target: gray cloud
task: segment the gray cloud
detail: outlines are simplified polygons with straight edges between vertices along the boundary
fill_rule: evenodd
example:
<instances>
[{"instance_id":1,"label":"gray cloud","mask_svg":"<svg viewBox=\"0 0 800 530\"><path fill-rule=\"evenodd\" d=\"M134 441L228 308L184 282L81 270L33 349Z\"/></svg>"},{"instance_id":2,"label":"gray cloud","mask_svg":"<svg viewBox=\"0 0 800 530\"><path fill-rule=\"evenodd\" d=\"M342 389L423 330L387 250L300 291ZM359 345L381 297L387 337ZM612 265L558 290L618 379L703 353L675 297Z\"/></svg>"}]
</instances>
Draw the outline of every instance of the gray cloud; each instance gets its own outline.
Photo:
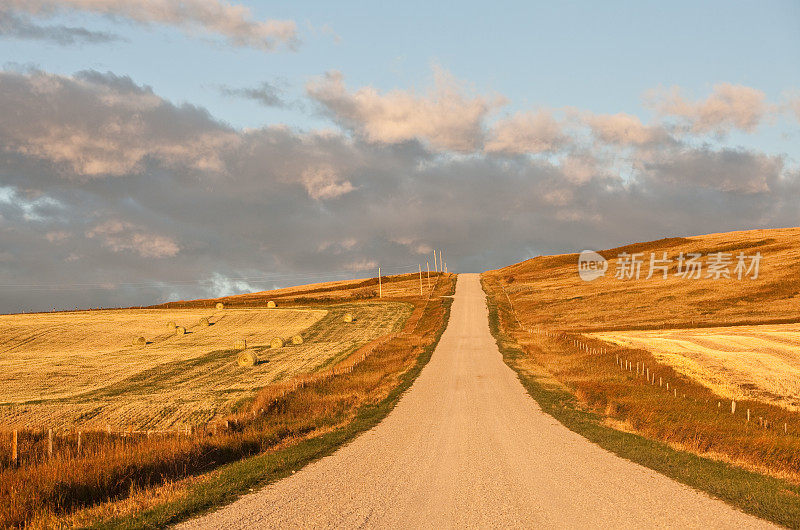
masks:
<instances>
[{"instance_id":1,"label":"gray cloud","mask_svg":"<svg viewBox=\"0 0 800 530\"><path fill-rule=\"evenodd\" d=\"M243 131L229 128L198 107L173 104L128 78L88 71L69 77L34 72L0 74L0 291L0 311L79 306L133 305L371 274L377 264L390 271L428 261L431 248L444 248L451 271L486 270L543 253L610 247L630 241L745 228L797 225L800 175L780 158L755 151L659 142L627 142L625 172L611 151L577 135L545 158L508 153L454 155L443 153L423 139L382 142L338 132L302 132L281 125Z\"/></svg>"},{"instance_id":2,"label":"gray cloud","mask_svg":"<svg viewBox=\"0 0 800 530\"><path fill-rule=\"evenodd\" d=\"M238 134L212 119L205 110L189 105L177 107L155 95L150 88L135 85L130 78L89 71L68 78L35 71L31 73L0 72L0 83L4 90L0 102L0 137L5 151L23 161L39 160L49 168L49 173L77 180L125 175L144 171L152 163L183 165L187 163L199 170L225 171L219 155L225 143L240 141Z\"/></svg>"},{"instance_id":3,"label":"gray cloud","mask_svg":"<svg viewBox=\"0 0 800 530\"><path fill-rule=\"evenodd\" d=\"M714 150L708 147L661 153L648 160L642 160L644 174L670 184L707 188L723 192L752 193L768 193L774 190L784 170L783 157L766 155L745 150L725 148L720 150Z\"/></svg>"},{"instance_id":4,"label":"gray cloud","mask_svg":"<svg viewBox=\"0 0 800 530\"><path fill-rule=\"evenodd\" d=\"M219 87L220 92L224 95L244 98L253 100L267 107L284 107L289 106L283 97L283 91L277 86L268 82L264 82L256 88L237 88L225 86Z\"/></svg>"},{"instance_id":5,"label":"gray cloud","mask_svg":"<svg viewBox=\"0 0 800 530\"><path fill-rule=\"evenodd\" d=\"M174 26L189 34L203 33L222 37L231 45L272 50L282 45L294 48L298 42L296 25L295 21L271 20L260 21L253 19L250 10L244 6L219 0L153 0L132 2L127 0L108 0L101 2L94 0L4 0L4 8L15 13L23 13L37 17L46 17L69 11L95 13L128 20L140 24L160 24Z\"/></svg>"},{"instance_id":6,"label":"gray cloud","mask_svg":"<svg viewBox=\"0 0 800 530\"><path fill-rule=\"evenodd\" d=\"M61 45L87 44L106 43L121 40L119 36L108 32L92 31L85 28L60 25L39 25L33 22L27 17L18 16L13 13L0 8L0 36L28 40L37 40L46 41Z\"/></svg>"}]
</instances>

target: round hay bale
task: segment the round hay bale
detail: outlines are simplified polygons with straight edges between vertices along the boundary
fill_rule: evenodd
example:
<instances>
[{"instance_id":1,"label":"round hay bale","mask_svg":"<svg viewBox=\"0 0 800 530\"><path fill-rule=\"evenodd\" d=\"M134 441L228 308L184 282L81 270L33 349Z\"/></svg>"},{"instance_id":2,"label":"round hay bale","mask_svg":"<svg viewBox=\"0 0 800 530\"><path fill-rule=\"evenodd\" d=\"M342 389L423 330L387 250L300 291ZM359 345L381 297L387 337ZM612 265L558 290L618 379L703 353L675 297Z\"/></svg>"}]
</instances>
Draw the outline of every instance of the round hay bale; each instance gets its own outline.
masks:
<instances>
[{"instance_id":1,"label":"round hay bale","mask_svg":"<svg viewBox=\"0 0 800 530\"><path fill-rule=\"evenodd\" d=\"M222 302L218 302L217 304L216 302L216 309L224 309L224 304Z\"/></svg>"},{"instance_id":2,"label":"round hay bale","mask_svg":"<svg viewBox=\"0 0 800 530\"><path fill-rule=\"evenodd\" d=\"M178 335L183 335L187 332L186 331L185 327L180 326L176 326L175 329L175 334Z\"/></svg>"},{"instance_id":3,"label":"round hay bale","mask_svg":"<svg viewBox=\"0 0 800 530\"><path fill-rule=\"evenodd\" d=\"M282 348L284 345L283 339L276 337L271 340L270 345L271 348Z\"/></svg>"},{"instance_id":4,"label":"round hay bale","mask_svg":"<svg viewBox=\"0 0 800 530\"><path fill-rule=\"evenodd\" d=\"M244 351L239 353L237 357L237 364L242 367L251 367L256 365L258 361L256 354L252 351Z\"/></svg>"},{"instance_id":5,"label":"round hay bale","mask_svg":"<svg viewBox=\"0 0 800 530\"><path fill-rule=\"evenodd\" d=\"M347 323L351 323L355 321L355 318L352 313L346 313L343 317L343 321Z\"/></svg>"},{"instance_id":6,"label":"round hay bale","mask_svg":"<svg viewBox=\"0 0 800 530\"><path fill-rule=\"evenodd\" d=\"M173 321L169 321L167 325L168 329L174 330L177 326L175 322Z\"/></svg>"},{"instance_id":7,"label":"round hay bale","mask_svg":"<svg viewBox=\"0 0 800 530\"><path fill-rule=\"evenodd\" d=\"M199 325L202 326L208 326L210 325L209 320L208 318L204 317L199 320Z\"/></svg>"},{"instance_id":8,"label":"round hay bale","mask_svg":"<svg viewBox=\"0 0 800 530\"><path fill-rule=\"evenodd\" d=\"M245 349L247 346L246 339L236 340L235 347L237 349Z\"/></svg>"},{"instance_id":9,"label":"round hay bale","mask_svg":"<svg viewBox=\"0 0 800 530\"><path fill-rule=\"evenodd\" d=\"M301 335L297 334L297 335L292 336L291 340L292 344L297 345L302 344L303 342L303 338Z\"/></svg>"},{"instance_id":10,"label":"round hay bale","mask_svg":"<svg viewBox=\"0 0 800 530\"><path fill-rule=\"evenodd\" d=\"M274 308L276 307L276 303L274 301L270 300L269 302L268 300L267 307L270 308Z\"/></svg>"},{"instance_id":11,"label":"round hay bale","mask_svg":"<svg viewBox=\"0 0 800 530\"><path fill-rule=\"evenodd\" d=\"M146 345L147 342L145 338L143 337L138 337L134 340L133 345L136 346L141 346Z\"/></svg>"}]
</instances>

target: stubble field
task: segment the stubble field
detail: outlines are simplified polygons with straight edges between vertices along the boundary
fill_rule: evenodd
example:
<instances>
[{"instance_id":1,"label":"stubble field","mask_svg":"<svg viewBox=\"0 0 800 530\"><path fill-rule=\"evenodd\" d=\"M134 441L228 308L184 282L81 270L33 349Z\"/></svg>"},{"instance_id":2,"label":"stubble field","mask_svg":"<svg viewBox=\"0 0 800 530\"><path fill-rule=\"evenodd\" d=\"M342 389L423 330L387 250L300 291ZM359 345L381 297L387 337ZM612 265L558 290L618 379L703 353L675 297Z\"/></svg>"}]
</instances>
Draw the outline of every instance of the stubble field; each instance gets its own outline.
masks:
<instances>
[{"instance_id":1,"label":"stubble field","mask_svg":"<svg viewBox=\"0 0 800 530\"><path fill-rule=\"evenodd\" d=\"M359 346L397 329L411 312L407 303L334 304L324 308L129 309L45 314L0 316L0 423L6 428L58 428L165 430L201 424L232 412L238 403L254 396L259 389L288 378L315 372L346 357ZM235 356L242 350L239 340L246 340L246 348L257 354L260 362L254 367L238 367ZM281 337L286 346L271 349L270 340ZM349 311L357 316L355 322L345 323L342 316ZM304 338L302 345L291 344L290 337L299 334ZM186 334L176 334L170 324L186 327ZM137 337L145 337L146 345L133 344ZM208 318L209 325L200 322Z\"/></svg>"},{"instance_id":2,"label":"stubble field","mask_svg":"<svg viewBox=\"0 0 800 530\"><path fill-rule=\"evenodd\" d=\"M617 331L596 333L588 336L628 348L640 348L651 352L658 361L699 382L721 397L738 400L756 400L785 407L791 410L800 410L800 325L796 324L745 326L692 329L635 331Z\"/></svg>"}]
</instances>

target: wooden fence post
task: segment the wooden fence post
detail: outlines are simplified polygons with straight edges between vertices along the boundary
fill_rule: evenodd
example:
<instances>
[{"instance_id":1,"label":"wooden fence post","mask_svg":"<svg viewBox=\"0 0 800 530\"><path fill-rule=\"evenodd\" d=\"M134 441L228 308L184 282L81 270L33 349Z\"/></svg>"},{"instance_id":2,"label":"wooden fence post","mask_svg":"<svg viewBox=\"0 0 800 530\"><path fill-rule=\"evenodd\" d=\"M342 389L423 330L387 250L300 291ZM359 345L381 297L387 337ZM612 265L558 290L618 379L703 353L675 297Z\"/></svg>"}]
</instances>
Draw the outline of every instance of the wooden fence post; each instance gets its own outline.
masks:
<instances>
[{"instance_id":1,"label":"wooden fence post","mask_svg":"<svg viewBox=\"0 0 800 530\"><path fill-rule=\"evenodd\" d=\"M77 452L79 455L81 451L82 441L82 431L78 431L77 436Z\"/></svg>"},{"instance_id":2,"label":"wooden fence post","mask_svg":"<svg viewBox=\"0 0 800 530\"><path fill-rule=\"evenodd\" d=\"M12 465L15 466L18 464L19 455L18 454L18 430L14 428L13 432L12 445Z\"/></svg>"},{"instance_id":3,"label":"wooden fence post","mask_svg":"<svg viewBox=\"0 0 800 530\"><path fill-rule=\"evenodd\" d=\"M48 458L52 458L53 456L53 432L52 428L48 428Z\"/></svg>"},{"instance_id":4,"label":"wooden fence post","mask_svg":"<svg viewBox=\"0 0 800 530\"><path fill-rule=\"evenodd\" d=\"M732 400L731 403L731 414L735 414L736 407L736 403L735 400Z\"/></svg>"}]
</instances>

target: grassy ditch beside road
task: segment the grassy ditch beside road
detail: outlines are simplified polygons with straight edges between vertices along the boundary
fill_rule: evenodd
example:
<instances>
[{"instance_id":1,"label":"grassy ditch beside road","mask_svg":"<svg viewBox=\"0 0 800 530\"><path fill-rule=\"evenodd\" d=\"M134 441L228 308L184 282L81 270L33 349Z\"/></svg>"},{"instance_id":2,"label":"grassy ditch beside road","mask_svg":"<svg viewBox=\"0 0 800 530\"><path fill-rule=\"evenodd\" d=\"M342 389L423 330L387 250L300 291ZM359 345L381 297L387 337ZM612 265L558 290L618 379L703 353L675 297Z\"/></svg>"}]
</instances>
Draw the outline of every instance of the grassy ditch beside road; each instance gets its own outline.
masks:
<instances>
[{"instance_id":1,"label":"grassy ditch beside road","mask_svg":"<svg viewBox=\"0 0 800 530\"><path fill-rule=\"evenodd\" d=\"M707 492L749 513L789 527L800 527L800 485L798 469L800 438L742 423L741 419L732 420L716 407L717 400L711 392L665 367L658 368L680 382L680 399L659 394L659 389L618 369L613 351L600 356L567 347L559 341L541 340L522 329L500 284L485 275L483 281L490 313L490 327L506 363L517 372L523 385L544 411L569 428L617 455L643 465L690 486ZM657 364L646 351L627 351L630 357L653 366ZM742 403L742 407L766 407L756 403Z\"/></svg>"}]
</instances>

